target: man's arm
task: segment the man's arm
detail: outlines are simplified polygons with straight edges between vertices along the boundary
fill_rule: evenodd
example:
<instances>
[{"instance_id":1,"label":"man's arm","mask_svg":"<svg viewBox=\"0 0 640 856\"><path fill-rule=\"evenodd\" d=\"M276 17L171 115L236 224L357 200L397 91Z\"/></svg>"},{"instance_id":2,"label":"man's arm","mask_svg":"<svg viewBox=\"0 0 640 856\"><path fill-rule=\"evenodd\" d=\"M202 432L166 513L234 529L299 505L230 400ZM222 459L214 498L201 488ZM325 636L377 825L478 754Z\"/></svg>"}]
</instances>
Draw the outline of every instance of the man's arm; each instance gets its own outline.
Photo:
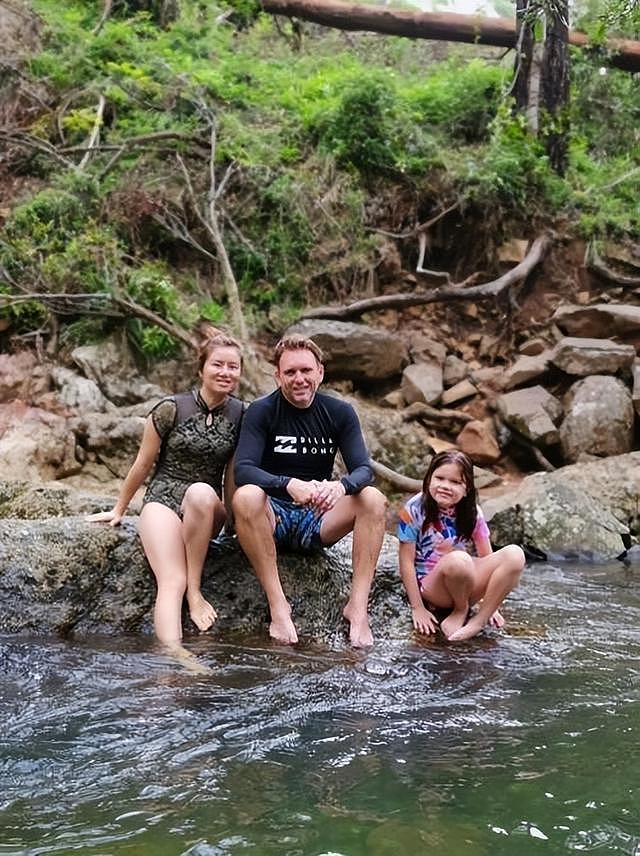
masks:
<instances>
[{"instance_id":1,"label":"man's arm","mask_svg":"<svg viewBox=\"0 0 640 856\"><path fill-rule=\"evenodd\" d=\"M339 449L348 474L340 479L345 489L347 495L355 494L374 482L375 476L370 463L370 459L358 417L353 407L347 403L343 403L345 410L338 442Z\"/></svg>"},{"instance_id":2,"label":"man's arm","mask_svg":"<svg viewBox=\"0 0 640 856\"><path fill-rule=\"evenodd\" d=\"M289 477L272 474L265 470L261 466L270 424L269 412L262 401L256 401L249 406L244 417L235 456L236 461L234 470L236 485L240 486L248 484L253 484L268 492L274 490L285 490L289 481Z\"/></svg>"}]
</instances>

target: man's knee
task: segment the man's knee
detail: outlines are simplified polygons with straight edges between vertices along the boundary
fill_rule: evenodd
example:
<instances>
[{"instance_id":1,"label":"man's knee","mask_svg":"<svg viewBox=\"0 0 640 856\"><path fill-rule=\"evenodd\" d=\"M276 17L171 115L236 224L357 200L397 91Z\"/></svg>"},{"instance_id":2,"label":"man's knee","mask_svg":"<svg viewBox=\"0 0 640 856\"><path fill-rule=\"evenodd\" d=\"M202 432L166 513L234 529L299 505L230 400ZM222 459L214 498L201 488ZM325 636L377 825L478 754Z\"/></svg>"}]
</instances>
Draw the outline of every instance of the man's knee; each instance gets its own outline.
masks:
<instances>
[{"instance_id":1,"label":"man's knee","mask_svg":"<svg viewBox=\"0 0 640 856\"><path fill-rule=\"evenodd\" d=\"M376 487L368 486L363 489L357 496L359 509L384 521L384 519L388 503L386 497Z\"/></svg>"},{"instance_id":2,"label":"man's knee","mask_svg":"<svg viewBox=\"0 0 640 856\"><path fill-rule=\"evenodd\" d=\"M232 505L236 519L241 518L253 519L255 515L266 511L267 503L267 497L265 492L260 488L254 485L245 485L237 488L233 496Z\"/></svg>"}]
</instances>

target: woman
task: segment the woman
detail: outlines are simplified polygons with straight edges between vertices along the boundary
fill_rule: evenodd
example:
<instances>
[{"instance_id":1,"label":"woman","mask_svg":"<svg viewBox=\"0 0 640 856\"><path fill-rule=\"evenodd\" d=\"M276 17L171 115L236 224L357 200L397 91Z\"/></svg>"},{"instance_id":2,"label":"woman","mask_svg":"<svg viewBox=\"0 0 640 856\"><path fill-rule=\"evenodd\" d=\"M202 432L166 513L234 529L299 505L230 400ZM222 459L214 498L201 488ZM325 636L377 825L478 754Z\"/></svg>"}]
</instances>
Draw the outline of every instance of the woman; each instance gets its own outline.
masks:
<instances>
[{"instance_id":1,"label":"woman","mask_svg":"<svg viewBox=\"0 0 640 856\"><path fill-rule=\"evenodd\" d=\"M157 594L154 611L154 627L158 640L179 649L182 636L181 611L183 598L186 593L191 619L202 632L211 627L217 616L215 609L203 596L200 589L202 571L210 540L220 532L227 518L222 493L224 479L225 494L230 497L233 488L231 460L235 449L243 412L243 403L234 396L242 370L242 355L238 341L211 327L208 337L199 348L199 390L167 397L158 402L147 418L138 454L123 483L113 510L90 515L87 520L109 522L113 527L120 523L132 498L155 464L155 471L144 497L138 528L144 550L157 582Z\"/></svg>"}]
</instances>

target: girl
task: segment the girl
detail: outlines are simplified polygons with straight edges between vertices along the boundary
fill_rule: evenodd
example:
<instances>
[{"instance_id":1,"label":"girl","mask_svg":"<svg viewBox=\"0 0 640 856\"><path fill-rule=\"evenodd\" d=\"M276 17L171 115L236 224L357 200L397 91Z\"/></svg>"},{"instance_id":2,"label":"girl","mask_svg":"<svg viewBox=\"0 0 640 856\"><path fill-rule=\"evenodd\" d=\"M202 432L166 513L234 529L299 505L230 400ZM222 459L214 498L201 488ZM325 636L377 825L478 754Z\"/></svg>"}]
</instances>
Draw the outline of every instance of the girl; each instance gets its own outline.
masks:
<instances>
[{"instance_id":1,"label":"girl","mask_svg":"<svg viewBox=\"0 0 640 856\"><path fill-rule=\"evenodd\" d=\"M146 421L139 451L122 485L117 502L112 510L91 515L86 519L118 525L134 495L155 465L155 470L144 497L138 528L144 550L157 582L157 595L154 610L154 627L158 640L182 653L181 607L185 592L192 620L201 631L207 630L217 618L215 609L203 596L200 589L202 570L210 540L219 533L227 518L222 488L224 475L225 493L230 501L232 483L232 461L244 408L242 402L233 396L240 378L242 363L241 347L236 340L214 328L208 328L206 337L198 349L200 389L163 398L152 410Z\"/></svg>"},{"instance_id":2,"label":"girl","mask_svg":"<svg viewBox=\"0 0 640 856\"><path fill-rule=\"evenodd\" d=\"M411 605L414 628L420 633L431 634L436 632L438 621L429 609L439 608L452 610L439 626L449 641L465 640L477 635L488 622L500 628L505 624L498 608L506 596L518 584L525 562L524 552L516 545L506 546L493 554L489 538L489 531L481 510L477 505L472 463L466 454L457 450L448 450L433 456L424 479L422 491L407 502L400 512L398 527L400 573ZM470 606L479 602L478 611L467 621ZM466 552L471 544L475 547L475 557Z\"/></svg>"}]
</instances>

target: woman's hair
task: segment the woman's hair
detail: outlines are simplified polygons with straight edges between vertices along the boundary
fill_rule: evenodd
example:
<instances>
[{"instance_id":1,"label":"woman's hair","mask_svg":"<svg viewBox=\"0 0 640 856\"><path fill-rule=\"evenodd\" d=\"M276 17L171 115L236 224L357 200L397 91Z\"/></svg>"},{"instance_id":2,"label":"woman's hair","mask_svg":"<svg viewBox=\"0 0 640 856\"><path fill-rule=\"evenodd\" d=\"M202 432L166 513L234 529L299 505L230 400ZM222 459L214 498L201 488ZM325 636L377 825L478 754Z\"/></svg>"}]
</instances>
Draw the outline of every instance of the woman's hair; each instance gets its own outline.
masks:
<instances>
[{"instance_id":1,"label":"woman's hair","mask_svg":"<svg viewBox=\"0 0 640 856\"><path fill-rule=\"evenodd\" d=\"M203 324L197 330L197 340L198 368L201 372L214 349L221 347L233 347L238 351L241 368L243 364L243 357L241 345L236 339L224 331L217 328L209 324Z\"/></svg>"},{"instance_id":2,"label":"woman's hair","mask_svg":"<svg viewBox=\"0 0 640 856\"><path fill-rule=\"evenodd\" d=\"M444 465L455 464L460 467L462 479L466 488L466 494L457 504L455 508L456 523L458 534L465 539L471 538L477 520L477 497L474 481L472 460L463 452L456 449L449 449L435 455L431 460L424 478L422 488L422 506L425 517L423 525L424 533L430 524L437 524L439 517L439 508L429 491L430 481L435 470Z\"/></svg>"}]
</instances>

